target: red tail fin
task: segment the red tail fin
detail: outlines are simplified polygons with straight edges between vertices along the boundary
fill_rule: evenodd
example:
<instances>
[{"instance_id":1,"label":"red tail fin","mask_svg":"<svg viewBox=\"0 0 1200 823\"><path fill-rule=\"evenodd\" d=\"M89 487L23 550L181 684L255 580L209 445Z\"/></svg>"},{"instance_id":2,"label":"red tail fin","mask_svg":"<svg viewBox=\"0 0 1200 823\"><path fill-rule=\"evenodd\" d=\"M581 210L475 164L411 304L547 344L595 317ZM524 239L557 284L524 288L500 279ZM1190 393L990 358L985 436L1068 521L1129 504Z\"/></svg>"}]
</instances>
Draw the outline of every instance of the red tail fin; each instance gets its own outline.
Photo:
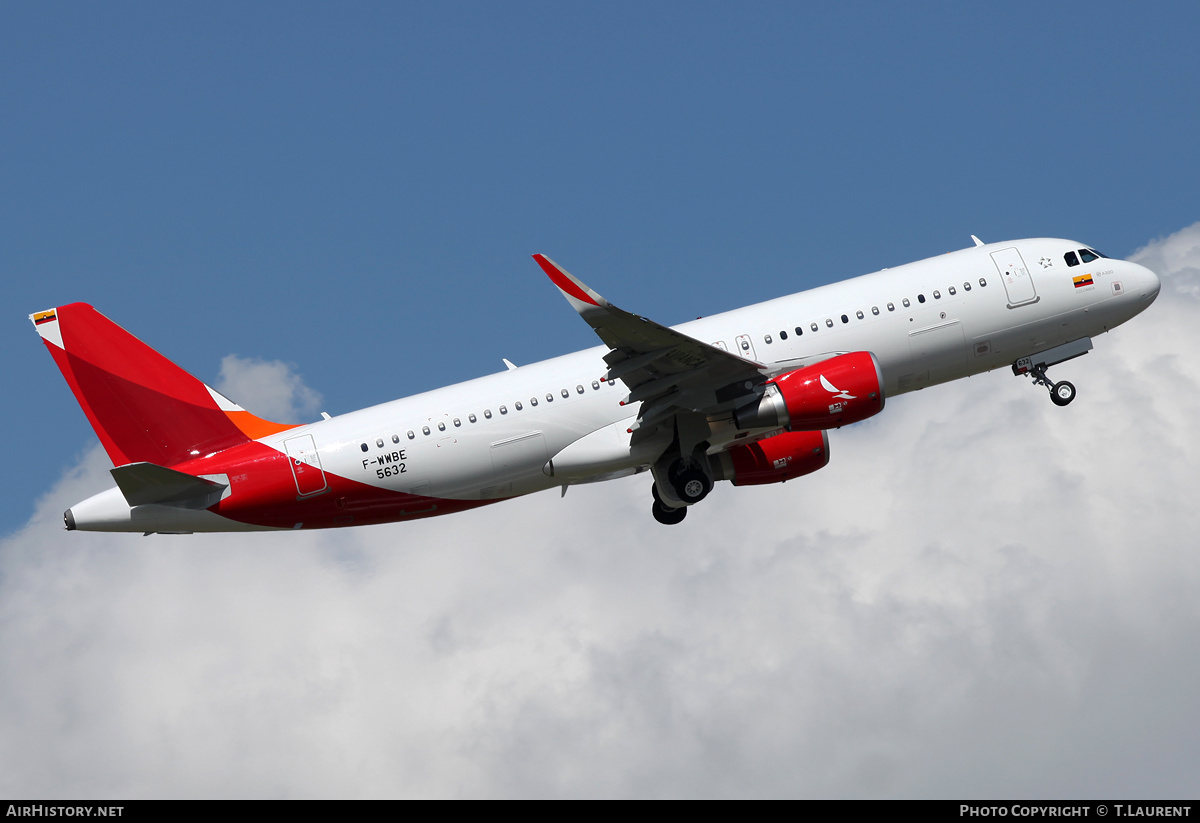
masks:
<instances>
[{"instance_id":1,"label":"red tail fin","mask_svg":"<svg viewBox=\"0 0 1200 823\"><path fill-rule=\"evenodd\" d=\"M75 303L30 316L115 466L136 462L147 462L167 466L293 427L257 419L125 331L87 304Z\"/></svg>"}]
</instances>

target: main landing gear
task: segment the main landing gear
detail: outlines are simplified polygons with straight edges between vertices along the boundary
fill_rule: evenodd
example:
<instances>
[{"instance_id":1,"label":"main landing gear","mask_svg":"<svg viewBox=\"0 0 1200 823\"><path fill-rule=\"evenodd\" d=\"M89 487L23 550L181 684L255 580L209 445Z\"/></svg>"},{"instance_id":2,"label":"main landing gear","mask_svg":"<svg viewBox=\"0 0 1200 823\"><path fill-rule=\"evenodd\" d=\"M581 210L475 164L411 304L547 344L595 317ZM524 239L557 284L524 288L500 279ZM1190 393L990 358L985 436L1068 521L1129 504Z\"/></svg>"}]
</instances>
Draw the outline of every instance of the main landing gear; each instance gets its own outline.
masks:
<instances>
[{"instance_id":1,"label":"main landing gear","mask_svg":"<svg viewBox=\"0 0 1200 823\"><path fill-rule=\"evenodd\" d=\"M658 522L665 525L674 525L683 521L689 507L703 500L713 488L714 483L710 461L707 454L710 426L706 416L691 412L678 412L674 418L674 436L670 445L661 452L650 467L654 480L652 490L654 501L652 512Z\"/></svg>"},{"instance_id":2,"label":"main landing gear","mask_svg":"<svg viewBox=\"0 0 1200 823\"><path fill-rule=\"evenodd\" d=\"M713 488L713 481L695 460L676 458L670 464L666 472L667 487L660 493L660 473L655 470L655 481L652 487L654 501L652 512L657 521L665 525L674 525L680 523L686 517L687 507L703 500ZM700 457L704 457L704 450L699 448L698 453Z\"/></svg>"},{"instance_id":3,"label":"main landing gear","mask_svg":"<svg viewBox=\"0 0 1200 823\"><path fill-rule=\"evenodd\" d=\"M687 507L671 508L664 504L661 499L656 486L652 486L652 494L654 498L654 502L652 508L652 512L656 521L664 525L674 525L683 521L687 514Z\"/></svg>"}]
</instances>

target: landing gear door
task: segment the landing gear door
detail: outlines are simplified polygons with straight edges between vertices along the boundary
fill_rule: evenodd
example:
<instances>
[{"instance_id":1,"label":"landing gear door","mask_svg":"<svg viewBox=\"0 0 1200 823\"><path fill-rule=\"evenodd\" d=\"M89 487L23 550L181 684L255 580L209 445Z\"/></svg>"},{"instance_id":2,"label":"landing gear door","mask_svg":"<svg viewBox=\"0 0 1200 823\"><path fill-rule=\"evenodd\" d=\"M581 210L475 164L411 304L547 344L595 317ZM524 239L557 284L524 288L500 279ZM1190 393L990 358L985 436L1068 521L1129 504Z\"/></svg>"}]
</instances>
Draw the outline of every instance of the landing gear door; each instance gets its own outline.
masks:
<instances>
[{"instance_id":1,"label":"landing gear door","mask_svg":"<svg viewBox=\"0 0 1200 823\"><path fill-rule=\"evenodd\" d=\"M313 437L309 434L288 439L284 443L296 484L299 498L303 498L318 494L326 490L327 485Z\"/></svg>"},{"instance_id":2,"label":"landing gear door","mask_svg":"<svg viewBox=\"0 0 1200 823\"><path fill-rule=\"evenodd\" d=\"M993 252L991 255L1006 289L1009 308L1034 303L1038 301L1033 279L1018 250L1014 247Z\"/></svg>"}]
</instances>

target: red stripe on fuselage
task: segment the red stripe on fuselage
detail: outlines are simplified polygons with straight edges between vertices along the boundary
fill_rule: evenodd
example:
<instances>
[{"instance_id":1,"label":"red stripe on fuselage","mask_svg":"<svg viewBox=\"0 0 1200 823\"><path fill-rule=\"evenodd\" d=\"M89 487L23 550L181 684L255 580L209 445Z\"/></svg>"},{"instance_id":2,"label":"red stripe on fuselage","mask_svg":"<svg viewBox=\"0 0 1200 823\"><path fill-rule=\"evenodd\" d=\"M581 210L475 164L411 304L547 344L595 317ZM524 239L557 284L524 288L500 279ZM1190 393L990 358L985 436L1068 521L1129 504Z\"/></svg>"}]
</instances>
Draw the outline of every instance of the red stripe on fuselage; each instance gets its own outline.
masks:
<instances>
[{"instance_id":1,"label":"red stripe on fuselage","mask_svg":"<svg viewBox=\"0 0 1200 823\"><path fill-rule=\"evenodd\" d=\"M258 442L248 442L207 458L199 458L170 467L194 475L226 474L230 480L230 495L208 510L239 523L286 529L304 529L376 524L435 516L482 506L499 500L457 500L428 497L381 488L325 472L329 490L321 494L299 499L288 455Z\"/></svg>"}]
</instances>

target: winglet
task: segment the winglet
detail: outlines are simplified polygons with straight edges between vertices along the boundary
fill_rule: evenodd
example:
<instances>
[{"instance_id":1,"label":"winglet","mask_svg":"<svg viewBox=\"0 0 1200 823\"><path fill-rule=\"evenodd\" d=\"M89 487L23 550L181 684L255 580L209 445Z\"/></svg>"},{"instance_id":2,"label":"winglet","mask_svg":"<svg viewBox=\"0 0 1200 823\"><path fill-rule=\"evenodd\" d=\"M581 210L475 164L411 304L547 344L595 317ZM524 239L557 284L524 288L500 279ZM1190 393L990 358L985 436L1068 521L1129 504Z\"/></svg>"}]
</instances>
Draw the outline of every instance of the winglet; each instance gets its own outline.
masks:
<instances>
[{"instance_id":1,"label":"winglet","mask_svg":"<svg viewBox=\"0 0 1200 823\"><path fill-rule=\"evenodd\" d=\"M604 298L542 254L534 254L533 258L559 289L571 305L581 314L594 308L608 309L610 305Z\"/></svg>"}]
</instances>

